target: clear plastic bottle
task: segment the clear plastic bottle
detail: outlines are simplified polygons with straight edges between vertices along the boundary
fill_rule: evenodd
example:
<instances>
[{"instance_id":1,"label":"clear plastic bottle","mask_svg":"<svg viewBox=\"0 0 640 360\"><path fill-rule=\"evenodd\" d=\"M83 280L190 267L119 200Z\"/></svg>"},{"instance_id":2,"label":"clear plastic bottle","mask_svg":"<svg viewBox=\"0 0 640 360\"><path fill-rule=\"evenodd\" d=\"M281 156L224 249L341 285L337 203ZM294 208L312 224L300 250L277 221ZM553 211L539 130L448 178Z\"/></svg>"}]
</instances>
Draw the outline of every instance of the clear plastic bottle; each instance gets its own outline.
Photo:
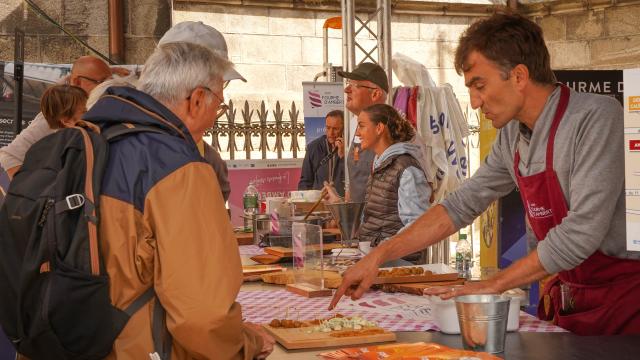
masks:
<instances>
[{"instance_id":1,"label":"clear plastic bottle","mask_svg":"<svg viewBox=\"0 0 640 360\"><path fill-rule=\"evenodd\" d=\"M244 225L245 231L253 231L253 216L259 212L259 193L253 181L250 181L248 185L243 194L243 203Z\"/></svg>"},{"instance_id":2,"label":"clear plastic bottle","mask_svg":"<svg viewBox=\"0 0 640 360\"><path fill-rule=\"evenodd\" d=\"M458 241L455 248L456 252L456 269L460 277L467 279L471 277L471 272L472 254L471 245L466 238L466 234L460 232Z\"/></svg>"}]
</instances>

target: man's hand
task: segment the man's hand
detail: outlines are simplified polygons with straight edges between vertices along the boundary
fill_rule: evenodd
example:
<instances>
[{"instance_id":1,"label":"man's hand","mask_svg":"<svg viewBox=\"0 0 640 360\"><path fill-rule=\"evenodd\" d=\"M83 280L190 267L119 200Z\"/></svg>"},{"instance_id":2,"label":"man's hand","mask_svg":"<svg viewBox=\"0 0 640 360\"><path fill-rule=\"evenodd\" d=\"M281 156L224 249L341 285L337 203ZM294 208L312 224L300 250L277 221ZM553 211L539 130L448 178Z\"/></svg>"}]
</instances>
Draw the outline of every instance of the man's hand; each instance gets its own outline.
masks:
<instances>
[{"instance_id":1,"label":"man's hand","mask_svg":"<svg viewBox=\"0 0 640 360\"><path fill-rule=\"evenodd\" d=\"M323 199L328 203L338 203L343 201L343 199L341 198L332 184L326 181L324 181L324 185L323 192L326 194Z\"/></svg>"},{"instance_id":2,"label":"man's hand","mask_svg":"<svg viewBox=\"0 0 640 360\"><path fill-rule=\"evenodd\" d=\"M368 290L377 276L380 263L375 251L366 256L353 266L348 269L342 276L342 283L334 295L329 306L329 310L333 310L343 295L350 296L352 300L357 300Z\"/></svg>"},{"instance_id":3,"label":"man's hand","mask_svg":"<svg viewBox=\"0 0 640 360\"><path fill-rule=\"evenodd\" d=\"M487 281L468 282L463 286L440 286L428 288L423 291L423 295L439 295L441 299L446 300L454 297L473 294L496 294L500 293L495 284L492 280L485 280Z\"/></svg>"},{"instance_id":4,"label":"man's hand","mask_svg":"<svg viewBox=\"0 0 640 360\"><path fill-rule=\"evenodd\" d=\"M338 155L341 159L344 158L345 154L344 143L343 138L339 137L335 139L335 146L337 146L338 152L337 150Z\"/></svg>"},{"instance_id":5,"label":"man's hand","mask_svg":"<svg viewBox=\"0 0 640 360\"><path fill-rule=\"evenodd\" d=\"M266 331L261 325L245 322L244 324L249 328L259 334L262 338L263 342L263 346L260 353L256 355L255 359L266 359L270 355L273 350L275 343L275 339L270 335Z\"/></svg>"}]
</instances>

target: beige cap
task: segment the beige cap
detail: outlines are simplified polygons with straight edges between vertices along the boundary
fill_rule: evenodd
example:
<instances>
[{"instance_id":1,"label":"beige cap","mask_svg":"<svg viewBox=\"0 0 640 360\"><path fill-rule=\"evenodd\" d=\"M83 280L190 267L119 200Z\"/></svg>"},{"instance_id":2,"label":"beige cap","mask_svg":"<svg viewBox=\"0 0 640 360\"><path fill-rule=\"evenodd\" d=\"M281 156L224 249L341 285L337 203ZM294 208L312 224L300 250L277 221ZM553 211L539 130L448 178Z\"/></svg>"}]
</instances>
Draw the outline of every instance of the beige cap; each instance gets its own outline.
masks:
<instances>
[{"instance_id":1,"label":"beige cap","mask_svg":"<svg viewBox=\"0 0 640 360\"><path fill-rule=\"evenodd\" d=\"M158 46L168 43L175 42L187 42L197 44L208 48L218 55L229 61L228 50L226 42L222 34L214 28L201 22L185 21L175 25L168 30L159 41ZM248 81L232 67L224 74L223 78L225 81L239 79L245 82Z\"/></svg>"}]
</instances>

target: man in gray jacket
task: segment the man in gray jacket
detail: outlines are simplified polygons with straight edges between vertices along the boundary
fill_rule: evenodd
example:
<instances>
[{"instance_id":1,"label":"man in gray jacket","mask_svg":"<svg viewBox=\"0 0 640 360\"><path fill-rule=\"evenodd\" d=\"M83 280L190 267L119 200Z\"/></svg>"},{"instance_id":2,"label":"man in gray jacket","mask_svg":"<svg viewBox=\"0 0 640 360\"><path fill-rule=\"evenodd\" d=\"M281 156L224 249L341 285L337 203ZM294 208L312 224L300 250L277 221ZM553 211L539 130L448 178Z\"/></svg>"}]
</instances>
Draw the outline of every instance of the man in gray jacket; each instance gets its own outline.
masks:
<instances>
[{"instance_id":1,"label":"man in gray jacket","mask_svg":"<svg viewBox=\"0 0 640 360\"><path fill-rule=\"evenodd\" d=\"M371 285L380 264L430 246L468 225L494 201L518 187L526 210L528 231L537 243L537 248L488 280L468 283L463 287L450 287L428 290L427 293L445 298L469 294L499 293L557 274L545 285L544 292L549 300L549 311L540 306L538 315L578 334L593 335L640 333L640 254L626 251L624 179L623 112L619 103L610 97L576 92L557 84L550 66L550 58L539 26L520 15L496 14L471 25L461 38L456 54L455 68L464 75L473 109L479 108L499 131L491 152L477 172L441 204L434 206L404 231L382 244L343 275L343 281L331 303L332 308L344 293L358 299ZM569 297L569 301L561 302L561 293Z\"/></svg>"}]
</instances>

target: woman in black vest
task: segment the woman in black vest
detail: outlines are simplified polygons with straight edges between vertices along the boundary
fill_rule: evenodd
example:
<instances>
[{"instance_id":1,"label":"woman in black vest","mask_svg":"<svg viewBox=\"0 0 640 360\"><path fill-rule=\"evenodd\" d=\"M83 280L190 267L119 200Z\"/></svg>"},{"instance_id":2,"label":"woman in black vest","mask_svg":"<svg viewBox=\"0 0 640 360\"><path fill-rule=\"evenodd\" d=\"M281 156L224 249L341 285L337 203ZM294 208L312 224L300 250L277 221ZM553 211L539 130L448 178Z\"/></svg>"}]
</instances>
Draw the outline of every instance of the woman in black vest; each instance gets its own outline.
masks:
<instances>
[{"instance_id":1,"label":"woman in black vest","mask_svg":"<svg viewBox=\"0 0 640 360\"><path fill-rule=\"evenodd\" d=\"M362 149L370 149L376 154L371 175L368 180L365 198L366 203L359 235L359 242L369 242L371 247L375 247L381 242L396 234L420 216L429 208L432 191L424 171L420 165L421 153L420 146L411 142L415 135L415 131L409 122L398 114L394 107L384 104L375 104L363 110L359 115L356 135L360 137ZM399 260L385 266L411 265L407 261ZM419 261L419 253L407 256L406 260Z\"/></svg>"}]
</instances>

